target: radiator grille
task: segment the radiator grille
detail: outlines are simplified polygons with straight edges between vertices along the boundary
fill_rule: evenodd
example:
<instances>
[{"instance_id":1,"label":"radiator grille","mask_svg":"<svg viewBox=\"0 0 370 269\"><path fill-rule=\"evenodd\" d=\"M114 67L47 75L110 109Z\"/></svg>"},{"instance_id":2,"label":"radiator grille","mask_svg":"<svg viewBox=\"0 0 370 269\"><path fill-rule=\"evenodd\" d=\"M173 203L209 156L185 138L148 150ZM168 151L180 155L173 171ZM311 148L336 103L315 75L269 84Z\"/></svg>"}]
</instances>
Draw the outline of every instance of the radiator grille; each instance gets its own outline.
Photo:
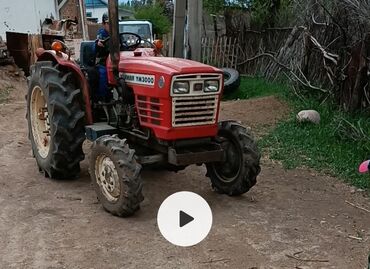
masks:
<instances>
[{"instance_id":1,"label":"radiator grille","mask_svg":"<svg viewBox=\"0 0 370 269\"><path fill-rule=\"evenodd\" d=\"M143 96L138 96L137 103L138 101L138 113L141 121L146 123L150 123L156 125L161 125L161 123L163 119L163 113L162 108L163 104L161 104L160 99L156 98L152 98Z\"/></svg>"},{"instance_id":2,"label":"radiator grille","mask_svg":"<svg viewBox=\"0 0 370 269\"><path fill-rule=\"evenodd\" d=\"M216 118L219 96L217 95L204 95L202 96L195 96L173 97L172 106L172 126L175 127L196 126L203 125L207 125L216 123Z\"/></svg>"}]
</instances>

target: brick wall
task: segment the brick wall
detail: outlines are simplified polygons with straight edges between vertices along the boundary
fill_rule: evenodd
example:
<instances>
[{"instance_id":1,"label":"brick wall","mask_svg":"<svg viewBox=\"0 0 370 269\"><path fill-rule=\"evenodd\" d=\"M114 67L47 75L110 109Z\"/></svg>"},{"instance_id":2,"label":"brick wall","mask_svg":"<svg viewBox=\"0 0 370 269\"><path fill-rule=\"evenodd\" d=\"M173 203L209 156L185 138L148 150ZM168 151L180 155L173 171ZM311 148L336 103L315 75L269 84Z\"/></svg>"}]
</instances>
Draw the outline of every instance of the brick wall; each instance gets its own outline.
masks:
<instances>
[{"instance_id":1,"label":"brick wall","mask_svg":"<svg viewBox=\"0 0 370 269\"><path fill-rule=\"evenodd\" d=\"M74 20L77 16L78 22L78 36L81 37L82 35L82 23L80 11L79 2L78 0L68 0L66 4L60 9L60 19L70 19Z\"/></svg>"}]
</instances>

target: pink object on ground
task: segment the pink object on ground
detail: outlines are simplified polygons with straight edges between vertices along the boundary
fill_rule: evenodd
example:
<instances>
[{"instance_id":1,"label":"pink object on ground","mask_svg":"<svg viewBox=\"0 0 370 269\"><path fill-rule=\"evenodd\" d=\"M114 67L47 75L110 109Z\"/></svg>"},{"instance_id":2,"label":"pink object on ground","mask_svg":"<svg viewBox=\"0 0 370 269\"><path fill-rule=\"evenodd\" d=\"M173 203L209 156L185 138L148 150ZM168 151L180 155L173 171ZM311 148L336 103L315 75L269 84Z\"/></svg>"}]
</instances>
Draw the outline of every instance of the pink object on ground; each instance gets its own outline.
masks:
<instances>
[{"instance_id":1,"label":"pink object on ground","mask_svg":"<svg viewBox=\"0 0 370 269\"><path fill-rule=\"evenodd\" d=\"M370 160L364 162L360 165L359 170L360 173L365 173L369 172L369 168Z\"/></svg>"}]
</instances>

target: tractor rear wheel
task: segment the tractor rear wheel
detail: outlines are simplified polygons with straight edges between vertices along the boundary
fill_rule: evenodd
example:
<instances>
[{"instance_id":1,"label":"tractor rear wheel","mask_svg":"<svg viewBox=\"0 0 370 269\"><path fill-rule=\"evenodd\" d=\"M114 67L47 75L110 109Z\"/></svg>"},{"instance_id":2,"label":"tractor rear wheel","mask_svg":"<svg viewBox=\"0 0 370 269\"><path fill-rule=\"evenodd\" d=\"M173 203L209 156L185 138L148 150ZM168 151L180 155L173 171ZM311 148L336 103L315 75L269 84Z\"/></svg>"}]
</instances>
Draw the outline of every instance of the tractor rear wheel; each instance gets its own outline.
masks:
<instances>
[{"instance_id":1,"label":"tractor rear wheel","mask_svg":"<svg viewBox=\"0 0 370 269\"><path fill-rule=\"evenodd\" d=\"M31 141L33 153L36 159L40 171L44 173L46 177L58 179L76 178L79 174L80 170L80 163L84 158L82 147L85 137L84 124L85 126L85 114L82 108L81 102L82 98L78 83L71 72L60 69L51 62L38 62L31 68L31 72L27 97L27 116L29 132L29 138Z\"/></svg>"},{"instance_id":2,"label":"tractor rear wheel","mask_svg":"<svg viewBox=\"0 0 370 269\"><path fill-rule=\"evenodd\" d=\"M89 167L90 174L98 199L101 203L104 209L114 215L122 217L128 217L134 214L140 208L140 204L144 199L142 192L143 185L140 175L142 167L136 160L135 155L135 151L131 149L125 140L121 140L116 136L103 136L96 140L93 145L90 158Z\"/></svg>"},{"instance_id":3,"label":"tractor rear wheel","mask_svg":"<svg viewBox=\"0 0 370 269\"><path fill-rule=\"evenodd\" d=\"M213 188L220 193L226 194L232 196L240 195L249 191L256 183L256 179L261 170L259 162L261 156L256 143L253 137L249 131L238 123L234 121L227 121L219 123L219 132L215 142L219 143L225 152L225 160L222 162L212 163L206 164L207 170L207 175L211 180Z\"/></svg>"}]
</instances>

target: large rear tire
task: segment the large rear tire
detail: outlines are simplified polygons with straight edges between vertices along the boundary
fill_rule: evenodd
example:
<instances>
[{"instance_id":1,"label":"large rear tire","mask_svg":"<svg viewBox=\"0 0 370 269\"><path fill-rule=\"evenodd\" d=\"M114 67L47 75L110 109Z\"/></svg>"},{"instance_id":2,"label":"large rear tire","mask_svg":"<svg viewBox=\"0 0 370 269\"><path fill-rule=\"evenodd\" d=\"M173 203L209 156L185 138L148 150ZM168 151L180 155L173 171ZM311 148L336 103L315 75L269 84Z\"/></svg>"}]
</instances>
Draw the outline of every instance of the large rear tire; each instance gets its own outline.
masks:
<instances>
[{"instance_id":1,"label":"large rear tire","mask_svg":"<svg viewBox=\"0 0 370 269\"><path fill-rule=\"evenodd\" d=\"M144 199L142 192L143 184L140 175L142 167L136 160L135 155L135 151L131 149L125 140L121 140L116 136L103 136L96 140L93 145L90 158L89 167L90 174L98 199L101 203L104 209L114 215L121 217L128 217L134 214L140 208L140 204Z\"/></svg>"},{"instance_id":2,"label":"large rear tire","mask_svg":"<svg viewBox=\"0 0 370 269\"><path fill-rule=\"evenodd\" d=\"M260 165L260 158L261 156L255 141L249 130L234 121L225 121L220 123L219 124L219 132L215 142L219 143L225 152L225 158L224 162L210 163L206 165L207 169L207 175L211 180L212 186L217 192L231 196L236 196L248 192L256 183L256 179L261 170Z\"/></svg>"},{"instance_id":3,"label":"large rear tire","mask_svg":"<svg viewBox=\"0 0 370 269\"><path fill-rule=\"evenodd\" d=\"M84 158L84 154L82 149L82 145L85 139L85 114L82 108L81 99L82 101L81 92L77 82L72 73L65 70L61 70L51 62L38 62L31 68L31 72L27 97L27 116L29 132L29 138L31 141L33 153L40 171L44 173L46 177L57 179L69 179L78 177L80 170L80 163Z\"/></svg>"}]
</instances>

